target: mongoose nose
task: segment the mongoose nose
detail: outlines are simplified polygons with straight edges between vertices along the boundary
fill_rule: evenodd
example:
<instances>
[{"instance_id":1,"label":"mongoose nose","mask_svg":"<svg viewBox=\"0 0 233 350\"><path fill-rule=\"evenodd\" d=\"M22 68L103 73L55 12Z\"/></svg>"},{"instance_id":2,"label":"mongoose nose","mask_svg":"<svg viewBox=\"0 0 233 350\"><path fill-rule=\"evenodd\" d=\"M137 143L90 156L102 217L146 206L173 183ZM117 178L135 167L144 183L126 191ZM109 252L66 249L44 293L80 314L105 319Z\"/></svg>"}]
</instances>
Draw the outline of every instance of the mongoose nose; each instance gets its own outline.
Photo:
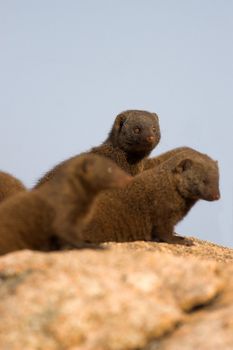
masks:
<instances>
[{"instance_id":1,"label":"mongoose nose","mask_svg":"<svg viewBox=\"0 0 233 350\"><path fill-rule=\"evenodd\" d=\"M114 185L114 187L119 187L119 188L123 187L127 185L132 181L133 177L129 175L127 176L120 176L117 180Z\"/></svg>"},{"instance_id":2,"label":"mongoose nose","mask_svg":"<svg viewBox=\"0 0 233 350\"><path fill-rule=\"evenodd\" d=\"M153 143L155 138L153 135L148 136L146 137L146 141L149 143Z\"/></svg>"},{"instance_id":3,"label":"mongoose nose","mask_svg":"<svg viewBox=\"0 0 233 350\"><path fill-rule=\"evenodd\" d=\"M212 197L216 200L219 200L220 199L220 195L221 194L217 193Z\"/></svg>"}]
</instances>

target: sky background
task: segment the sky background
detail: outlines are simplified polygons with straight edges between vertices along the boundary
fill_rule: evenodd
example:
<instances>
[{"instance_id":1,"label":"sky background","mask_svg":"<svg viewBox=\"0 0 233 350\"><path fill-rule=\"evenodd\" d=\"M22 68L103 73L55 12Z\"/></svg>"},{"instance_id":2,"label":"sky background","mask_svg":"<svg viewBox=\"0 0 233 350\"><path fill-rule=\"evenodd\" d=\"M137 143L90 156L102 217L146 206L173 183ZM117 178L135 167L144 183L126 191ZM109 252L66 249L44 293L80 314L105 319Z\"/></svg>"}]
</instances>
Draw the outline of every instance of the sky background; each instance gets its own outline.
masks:
<instances>
[{"instance_id":1,"label":"sky background","mask_svg":"<svg viewBox=\"0 0 233 350\"><path fill-rule=\"evenodd\" d=\"M1 159L0 169L16 175L28 186L32 186L43 173L61 160L100 144L106 137L117 114L125 109L144 109L159 114L162 136L160 144L152 154L156 155L178 146L188 145L208 154L219 162L221 177L221 200L217 202L199 202L176 229L178 233L197 237L233 247L233 107L233 1L227 0L82 0L44 0L36 1L0 0L0 107L1 129L0 145Z\"/></svg>"}]
</instances>

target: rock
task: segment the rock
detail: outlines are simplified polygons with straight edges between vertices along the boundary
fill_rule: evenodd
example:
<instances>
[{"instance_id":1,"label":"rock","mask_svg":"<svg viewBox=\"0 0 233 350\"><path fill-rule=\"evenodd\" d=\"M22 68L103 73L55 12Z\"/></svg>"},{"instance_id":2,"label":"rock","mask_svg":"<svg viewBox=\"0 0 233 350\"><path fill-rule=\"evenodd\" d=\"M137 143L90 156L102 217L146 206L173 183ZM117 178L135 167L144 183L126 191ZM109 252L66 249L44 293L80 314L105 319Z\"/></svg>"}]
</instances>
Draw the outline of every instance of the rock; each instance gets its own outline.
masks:
<instances>
[{"instance_id":1,"label":"rock","mask_svg":"<svg viewBox=\"0 0 233 350\"><path fill-rule=\"evenodd\" d=\"M233 285L232 250L200 241L194 239L195 245L190 247L148 242L120 243L103 244L103 249L97 250L89 249L66 251L54 253L43 253L28 251L16 252L0 257L0 350L118 350L137 349L160 350L218 349L229 349L233 341L232 337Z\"/></svg>"},{"instance_id":2,"label":"rock","mask_svg":"<svg viewBox=\"0 0 233 350\"><path fill-rule=\"evenodd\" d=\"M191 246L184 245L152 242L147 242L141 241L126 243L106 243L102 246L109 247L114 247L118 249L125 250L142 250L149 251L147 250L162 252L171 253L175 255L182 256L194 256L202 258L206 260L212 260L224 263L233 262L233 249L221 246L208 242L189 237L191 239L192 239L194 244Z\"/></svg>"},{"instance_id":3,"label":"rock","mask_svg":"<svg viewBox=\"0 0 233 350\"><path fill-rule=\"evenodd\" d=\"M147 347L147 350L172 350L170 349L179 350L195 350L199 349L210 350L233 350L233 306L213 311L209 310L204 312L198 313L188 322L184 324L173 334L160 341L155 341L152 345Z\"/></svg>"}]
</instances>

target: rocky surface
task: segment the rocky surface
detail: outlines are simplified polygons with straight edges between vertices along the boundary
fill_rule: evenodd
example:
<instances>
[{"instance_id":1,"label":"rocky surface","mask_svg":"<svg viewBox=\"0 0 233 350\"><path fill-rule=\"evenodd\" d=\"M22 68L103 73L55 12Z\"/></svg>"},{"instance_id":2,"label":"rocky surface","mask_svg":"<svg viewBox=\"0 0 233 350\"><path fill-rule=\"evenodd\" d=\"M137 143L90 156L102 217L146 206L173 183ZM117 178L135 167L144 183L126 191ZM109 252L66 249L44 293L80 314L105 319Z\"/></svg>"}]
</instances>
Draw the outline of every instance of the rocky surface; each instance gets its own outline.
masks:
<instances>
[{"instance_id":1,"label":"rocky surface","mask_svg":"<svg viewBox=\"0 0 233 350\"><path fill-rule=\"evenodd\" d=\"M88 249L49 253L22 251L0 257L0 350L113 350L141 349L150 350L176 350L203 349L208 350L223 349L233 349L233 250L194 239L194 246L171 245L163 243L136 242L132 243L104 244L101 250Z\"/></svg>"},{"instance_id":2,"label":"rocky surface","mask_svg":"<svg viewBox=\"0 0 233 350\"><path fill-rule=\"evenodd\" d=\"M224 263L233 262L233 249L231 249L211 243L211 242L199 240L191 237L193 244L191 246L175 244L160 243L144 242L133 242L125 244L126 243L118 243L117 245L114 243L106 243L102 246L109 247L114 247L115 249L128 250L139 250L163 252L167 253L171 253L178 256L195 256L207 260L212 260Z\"/></svg>"}]
</instances>

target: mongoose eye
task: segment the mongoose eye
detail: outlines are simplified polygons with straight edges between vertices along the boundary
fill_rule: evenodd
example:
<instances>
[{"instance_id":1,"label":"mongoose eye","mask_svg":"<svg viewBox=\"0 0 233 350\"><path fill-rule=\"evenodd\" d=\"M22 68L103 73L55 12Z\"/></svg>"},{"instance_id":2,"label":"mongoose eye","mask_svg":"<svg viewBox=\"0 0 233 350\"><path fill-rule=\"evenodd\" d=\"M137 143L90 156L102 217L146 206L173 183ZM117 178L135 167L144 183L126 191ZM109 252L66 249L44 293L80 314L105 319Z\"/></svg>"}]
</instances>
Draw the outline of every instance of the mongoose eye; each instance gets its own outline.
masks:
<instances>
[{"instance_id":1,"label":"mongoose eye","mask_svg":"<svg viewBox=\"0 0 233 350\"><path fill-rule=\"evenodd\" d=\"M134 127L134 133L139 134L140 132L140 128L136 127L135 129Z\"/></svg>"},{"instance_id":2,"label":"mongoose eye","mask_svg":"<svg viewBox=\"0 0 233 350\"><path fill-rule=\"evenodd\" d=\"M152 128L153 132L156 132L157 128L155 127Z\"/></svg>"}]
</instances>

